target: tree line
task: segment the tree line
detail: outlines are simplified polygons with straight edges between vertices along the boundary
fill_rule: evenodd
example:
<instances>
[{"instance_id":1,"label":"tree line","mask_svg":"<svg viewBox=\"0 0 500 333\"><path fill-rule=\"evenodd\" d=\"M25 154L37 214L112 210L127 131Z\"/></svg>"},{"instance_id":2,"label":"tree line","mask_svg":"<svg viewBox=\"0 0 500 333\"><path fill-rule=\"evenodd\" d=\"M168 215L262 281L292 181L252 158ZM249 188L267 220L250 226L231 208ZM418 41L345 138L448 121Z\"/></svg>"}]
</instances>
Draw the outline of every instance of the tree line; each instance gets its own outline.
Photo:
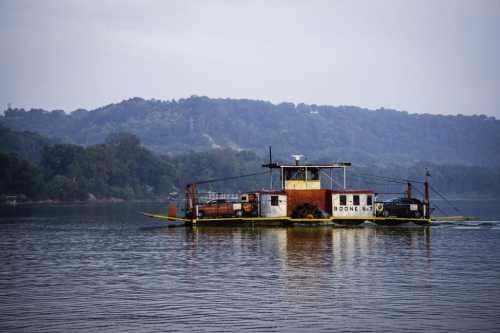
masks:
<instances>
[{"instance_id":1,"label":"tree line","mask_svg":"<svg viewBox=\"0 0 500 333\"><path fill-rule=\"evenodd\" d=\"M351 106L333 106L286 103L274 104L264 101L241 99L216 99L198 96L188 98L169 101L149 100L133 98L92 110L78 110L68 113L61 111L10 109L0 119L0 124L16 130L29 130L51 137L60 138L68 143L87 145L102 143L109 133L123 131L136 134L147 148L157 153L178 155L193 150L200 152L217 147L230 147L264 154L268 145L272 145L278 157L287 158L292 154L305 153L310 159L331 158L361 163L381 165L402 164L411 165L422 160L441 164L474 165L493 167L500 165L500 155L497 150L500 145L500 120L482 115L466 116L450 116L425 114L426 110L420 110L421 114L414 114L383 108L372 110Z\"/></svg>"},{"instance_id":2,"label":"tree line","mask_svg":"<svg viewBox=\"0 0 500 333\"><path fill-rule=\"evenodd\" d=\"M115 198L127 200L136 199L149 199L173 197L182 197L185 186L190 182L242 175L263 171L260 165L268 161L249 151L239 151L228 148L214 149L203 152L192 151L172 156L156 154L143 146L137 136L129 133L119 132L108 135L103 143L85 147L72 144L51 143L42 137L32 141L34 133L18 132L0 127L0 136L18 144L0 146L0 196L17 195L20 200L41 200L82 201ZM354 165L348 172L348 186L374 189L380 193L392 193L403 192L404 184L387 182L383 177L392 178L421 180L427 169L431 172L431 184L442 192L459 196L496 195L500 194L500 168L471 167L420 162L410 166L397 166ZM229 191L254 190L268 187L270 182L269 175L264 174L256 177L235 179L225 182L207 184L202 187L200 191ZM341 186L341 175L336 175L335 187ZM278 174L274 173L274 184L279 184Z\"/></svg>"},{"instance_id":3,"label":"tree line","mask_svg":"<svg viewBox=\"0 0 500 333\"><path fill-rule=\"evenodd\" d=\"M255 171L260 165L260 159L253 153L224 149L200 153L191 152L174 157L157 155L142 146L137 136L126 133L113 133L108 136L104 143L86 147L70 144L52 144L43 146L39 162L24 160L16 152L0 152L0 167L2 174L0 181L0 195L17 195L21 198L33 200L43 200L82 201L98 199L117 198L126 200L135 199L148 199L178 195L187 183L192 181L237 175ZM236 189L236 184L225 186L225 189Z\"/></svg>"}]
</instances>

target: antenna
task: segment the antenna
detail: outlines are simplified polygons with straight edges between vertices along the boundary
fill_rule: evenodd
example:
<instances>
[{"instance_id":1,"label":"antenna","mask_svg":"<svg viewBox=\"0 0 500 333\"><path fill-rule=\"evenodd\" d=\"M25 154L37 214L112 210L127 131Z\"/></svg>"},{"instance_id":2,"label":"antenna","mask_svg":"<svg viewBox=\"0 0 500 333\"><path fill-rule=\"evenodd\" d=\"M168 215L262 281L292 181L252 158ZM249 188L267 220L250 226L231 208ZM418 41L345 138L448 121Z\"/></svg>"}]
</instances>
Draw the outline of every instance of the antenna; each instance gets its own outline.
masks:
<instances>
[{"instance_id":1,"label":"antenna","mask_svg":"<svg viewBox=\"0 0 500 333\"><path fill-rule=\"evenodd\" d=\"M272 190L273 188L273 174L272 169L279 169L280 167L280 165L272 160L272 148L273 147L269 146L269 163L265 164L262 164L262 167L269 168L270 170L270 184Z\"/></svg>"},{"instance_id":2,"label":"antenna","mask_svg":"<svg viewBox=\"0 0 500 333\"><path fill-rule=\"evenodd\" d=\"M273 147L269 146L269 163L261 165L264 167L272 169L276 168L280 168L280 165L277 163L272 161L272 148Z\"/></svg>"}]
</instances>

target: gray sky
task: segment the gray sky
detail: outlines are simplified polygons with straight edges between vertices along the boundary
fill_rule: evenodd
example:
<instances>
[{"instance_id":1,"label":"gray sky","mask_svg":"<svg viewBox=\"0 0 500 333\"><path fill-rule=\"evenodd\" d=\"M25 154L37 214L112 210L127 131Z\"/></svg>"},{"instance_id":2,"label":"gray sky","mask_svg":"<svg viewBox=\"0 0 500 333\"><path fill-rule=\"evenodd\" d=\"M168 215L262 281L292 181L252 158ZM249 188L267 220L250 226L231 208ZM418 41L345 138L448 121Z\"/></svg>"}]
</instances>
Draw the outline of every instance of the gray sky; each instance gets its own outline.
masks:
<instances>
[{"instance_id":1,"label":"gray sky","mask_svg":"<svg viewBox=\"0 0 500 333\"><path fill-rule=\"evenodd\" d=\"M137 96L146 98L169 99L200 95L215 97L243 98L336 105L354 105L372 108L387 107L415 113L470 114L486 114L500 118L500 0L484 1L435 1L369 1L133 1L125 0L103 1L40 1L0 0L0 105L3 110L9 102L15 107L57 109L93 108Z\"/></svg>"}]
</instances>

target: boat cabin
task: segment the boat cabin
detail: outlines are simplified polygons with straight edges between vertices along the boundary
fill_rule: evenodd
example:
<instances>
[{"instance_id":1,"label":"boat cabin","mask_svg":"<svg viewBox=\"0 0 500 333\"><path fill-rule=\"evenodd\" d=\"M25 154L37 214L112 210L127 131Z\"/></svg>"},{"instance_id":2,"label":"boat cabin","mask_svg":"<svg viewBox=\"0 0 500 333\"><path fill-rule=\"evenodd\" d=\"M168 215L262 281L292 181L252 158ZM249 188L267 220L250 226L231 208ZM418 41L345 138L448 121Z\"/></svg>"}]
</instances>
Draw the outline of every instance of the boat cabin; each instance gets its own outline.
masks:
<instances>
[{"instance_id":1,"label":"boat cabin","mask_svg":"<svg viewBox=\"0 0 500 333\"><path fill-rule=\"evenodd\" d=\"M295 159L295 165L279 165L281 177L281 184L282 190L320 190L321 188L320 173L325 170L329 170L341 168L344 170L344 188L345 186L345 173L346 167L350 167L351 163L344 162L321 165L300 165L300 160L303 155L292 155Z\"/></svg>"},{"instance_id":2,"label":"boat cabin","mask_svg":"<svg viewBox=\"0 0 500 333\"><path fill-rule=\"evenodd\" d=\"M320 189L320 171L319 167L311 166L282 166L282 188L285 190L297 190L316 189Z\"/></svg>"},{"instance_id":3,"label":"boat cabin","mask_svg":"<svg viewBox=\"0 0 500 333\"><path fill-rule=\"evenodd\" d=\"M264 167L280 170L281 188L265 190L243 193L234 200L214 204L208 203L194 206L194 215L198 217L205 216L233 215L237 217L251 217L274 218L286 217L299 218L361 217L373 216L375 192L368 190L349 190L345 188L346 182L346 168L351 166L351 163L343 162L328 164L300 164L301 155L293 155L296 164L279 164L271 162ZM343 169L343 187L333 180L332 169ZM329 177L331 181L331 188L321 188L321 176ZM333 186L333 182L337 183L335 191ZM188 196L188 204L193 201Z\"/></svg>"},{"instance_id":4,"label":"boat cabin","mask_svg":"<svg viewBox=\"0 0 500 333\"><path fill-rule=\"evenodd\" d=\"M340 190L338 191L332 191L332 217L358 216L373 216L373 206L375 193L371 190Z\"/></svg>"},{"instance_id":5,"label":"boat cabin","mask_svg":"<svg viewBox=\"0 0 500 333\"><path fill-rule=\"evenodd\" d=\"M282 192L260 192L259 195L260 198L259 203L259 212L261 217L280 217L287 216L287 197L286 193Z\"/></svg>"}]
</instances>

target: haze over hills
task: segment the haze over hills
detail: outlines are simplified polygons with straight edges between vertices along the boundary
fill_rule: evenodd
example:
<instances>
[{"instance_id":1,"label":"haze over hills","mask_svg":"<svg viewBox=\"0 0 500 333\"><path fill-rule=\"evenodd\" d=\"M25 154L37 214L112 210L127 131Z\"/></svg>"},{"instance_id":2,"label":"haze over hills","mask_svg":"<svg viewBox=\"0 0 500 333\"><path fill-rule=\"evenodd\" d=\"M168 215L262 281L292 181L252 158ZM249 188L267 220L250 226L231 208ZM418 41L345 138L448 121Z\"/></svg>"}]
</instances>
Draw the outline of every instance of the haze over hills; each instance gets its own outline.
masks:
<instances>
[{"instance_id":1,"label":"haze over hills","mask_svg":"<svg viewBox=\"0 0 500 333\"><path fill-rule=\"evenodd\" d=\"M203 152L189 152L171 156L157 154L143 147L138 137L128 133L112 133L105 138L104 143L86 146L71 144L61 144L56 140L47 138L37 133L26 131L16 131L0 125L0 204L12 195L17 195L20 201L41 200L53 200L72 201L76 200L157 199L181 195L186 184L195 181L233 177L231 181L209 184L205 190L216 191L237 191L269 187L269 173L263 174L261 165L266 162L267 156L260 156L250 151L238 151L228 148L209 149ZM407 178L412 180L416 193L422 193L420 180L427 170L431 171L433 192L436 188L451 196L463 198L497 196L500 192L500 166L492 167L464 166L418 162L412 165L387 165L383 166L355 164L348 172L347 186L355 188L370 188L383 196L401 194ZM333 172L333 180L323 177L324 186L339 186L342 172ZM250 178L236 177L248 173L260 175ZM274 184L279 183L279 175L274 173Z\"/></svg>"},{"instance_id":2,"label":"haze over hills","mask_svg":"<svg viewBox=\"0 0 500 333\"><path fill-rule=\"evenodd\" d=\"M68 114L62 111L9 109L0 120L0 124L13 129L38 132L53 138L60 138L66 142L85 145L102 143L105 137L111 133L124 131L136 134L147 148L160 153L172 155L189 151L204 151L211 148L228 147L238 150L251 150L262 156L271 144L276 156L282 159L288 159L290 154L301 153L307 156L309 160L347 160L362 164L387 166L393 164L409 165L419 161L463 165L500 166L500 121L492 117L480 116L445 116L425 114L414 114L386 109L370 110L352 106L325 106L285 103L275 105L265 101L234 99L213 99L206 97L193 96L189 98L170 101L148 100L134 98L102 107L92 111L78 110Z\"/></svg>"}]
</instances>

